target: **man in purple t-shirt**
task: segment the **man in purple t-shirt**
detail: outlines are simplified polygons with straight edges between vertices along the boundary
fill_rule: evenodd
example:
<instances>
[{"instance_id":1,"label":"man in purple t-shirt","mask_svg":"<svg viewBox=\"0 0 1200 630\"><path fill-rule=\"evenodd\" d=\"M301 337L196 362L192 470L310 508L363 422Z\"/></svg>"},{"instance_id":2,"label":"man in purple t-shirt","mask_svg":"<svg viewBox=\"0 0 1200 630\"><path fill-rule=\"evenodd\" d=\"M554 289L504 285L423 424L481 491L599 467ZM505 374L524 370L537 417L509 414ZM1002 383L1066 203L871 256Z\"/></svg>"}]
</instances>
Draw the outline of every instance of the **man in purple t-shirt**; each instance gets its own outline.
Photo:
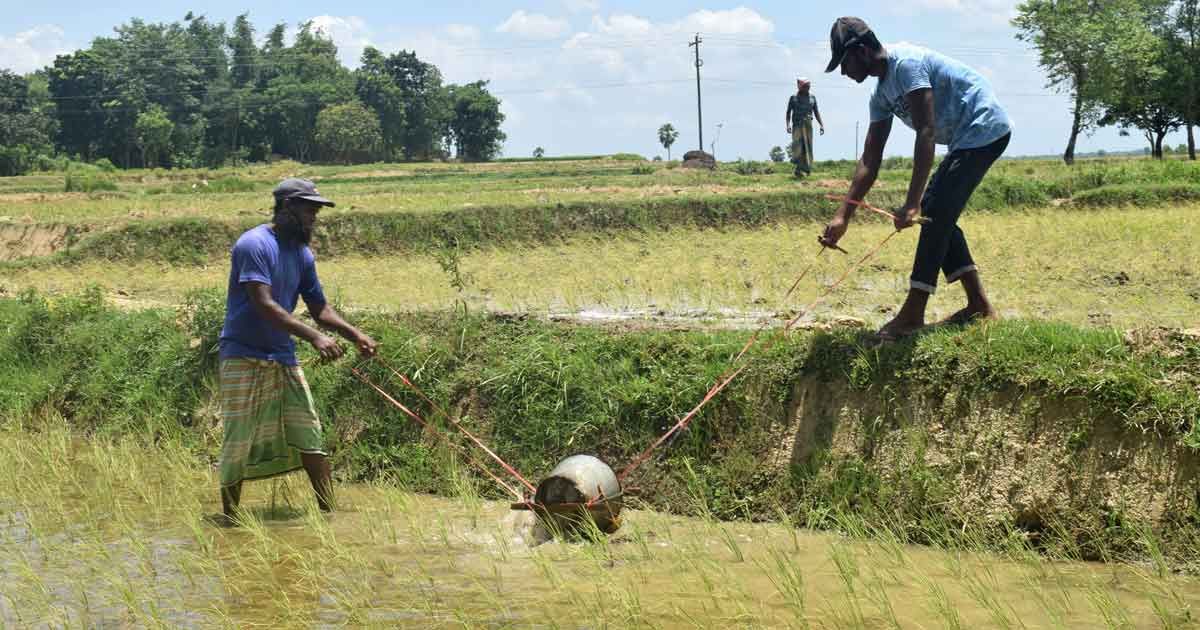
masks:
<instances>
[{"instance_id":1,"label":"man in purple t-shirt","mask_svg":"<svg viewBox=\"0 0 1200 630\"><path fill-rule=\"evenodd\" d=\"M308 246L319 209L336 204L320 195L311 180L286 179L276 187L273 221L245 232L232 248L225 323L220 336L220 390L224 435L220 466L221 495L225 520L233 524L244 480L267 478L305 468L322 510L332 510L332 491L329 468L324 453L322 431L304 375L295 355L294 335L310 343L324 359L337 359L344 350L333 338L299 320L292 313L301 297L318 327L336 332L353 343L364 357L376 353L377 342L348 323L327 303L317 276L314 257Z\"/></svg>"}]
</instances>

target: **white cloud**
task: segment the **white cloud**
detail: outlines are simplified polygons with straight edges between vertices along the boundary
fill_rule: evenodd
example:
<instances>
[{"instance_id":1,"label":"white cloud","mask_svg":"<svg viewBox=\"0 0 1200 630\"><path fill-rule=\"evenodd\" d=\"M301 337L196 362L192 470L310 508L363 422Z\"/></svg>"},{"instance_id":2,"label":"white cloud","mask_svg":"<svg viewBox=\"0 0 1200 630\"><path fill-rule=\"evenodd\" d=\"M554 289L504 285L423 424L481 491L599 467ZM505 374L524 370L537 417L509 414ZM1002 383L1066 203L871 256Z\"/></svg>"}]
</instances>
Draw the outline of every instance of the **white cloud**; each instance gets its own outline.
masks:
<instances>
[{"instance_id":1,"label":"white cloud","mask_svg":"<svg viewBox=\"0 0 1200 630\"><path fill-rule=\"evenodd\" d=\"M18 73L25 73L39 69L52 63L56 55L70 52L71 48L64 42L64 30L56 25L39 25L11 36L0 35L0 68L7 68Z\"/></svg>"},{"instance_id":2,"label":"white cloud","mask_svg":"<svg viewBox=\"0 0 1200 630\"><path fill-rule=\"evenodd\" d=\"M650 21L633 15L625 14L610 15L607 20L597 16L593 17L591 27L594 32L605 36L620 37L638 37L650 35L656 29Z\"/></svg>"},{"instance_id":3,"label":"white cloud","mask_svg":"<svg viewBox=\"0 0 1200 630\"><path fill-rule=\"evenodd\" d=\"M772 22L754 10L744 7L738 7L731 10L721 10L715 11L704 9L691 14L676 24L676 30L681 30L687 32L699 32L703 34L724 35L769 35L775 30Z\"/></svg>"},{"instance_id":4,"label":"white cloud","mask_svg":"<svg viewBox=\"0 0 1200 630\"><path fill-rule=\"evenodd\" d=\"M497 32L510 34L529 39L553 39L565 35L570 29L568 22L562 18L552 18L543 14L529 13L523 10L517 10L505 21L496 28Z\"/></svg>"},{"instance_id":5,"label":"white cloud","mask_svg":"<svg viewBox=\"0 0 1200 630\"><path fill-rule=\"evenodd\" d=\"M358 67L363 49L372 45L371 31L364 19L357 16L341 16L321 15L310 19L314 30L322 32L331 38L337 47L340 60L350 67Z\"/></svg>"},{"instance_id":6,"label":"white cloud","mask_svg":"<svg viewBox=\"0 0 1200 630\"><path fill-rule=\"evenodd\" d=\"M436 31L424 30L392 40L379 48L389 54L401 49L414 51L421 60L434 64L439 68L446 83L464 83L482 79L496 82L509 89L519 89L529 82L542 77L544 59L527 57L527 50L505 50L496 44L483 42L483 35L479 29L473 26L460 24L450 24Z\"/></svg>"}]
</instances>

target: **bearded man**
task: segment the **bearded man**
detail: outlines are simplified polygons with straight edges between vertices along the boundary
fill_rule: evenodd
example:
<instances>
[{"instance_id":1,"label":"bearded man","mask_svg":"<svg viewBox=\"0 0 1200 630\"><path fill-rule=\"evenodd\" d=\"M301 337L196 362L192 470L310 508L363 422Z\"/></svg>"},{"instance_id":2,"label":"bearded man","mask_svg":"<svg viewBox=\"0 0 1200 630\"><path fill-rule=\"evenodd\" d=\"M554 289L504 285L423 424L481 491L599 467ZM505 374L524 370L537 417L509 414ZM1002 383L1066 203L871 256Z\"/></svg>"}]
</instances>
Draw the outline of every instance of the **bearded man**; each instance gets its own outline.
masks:
<instances>
[{"instance_id":1,"label":"bearded man","mask_svg":"<svg viewBox=\"0 0 1200 630\"><path fill-rule=\"evenodd\" d=\"M319 210L336 204L320 195L311 180L286 179L274 189L274 216L271 223L260 225L242 234L233 247L227 297L227 311L220 337L220 393L224 433L220 464L220 487L225 521L234 524L243 481L277 476L302 468L306 470L321 510L333 510L331 476L324 451L322 430L304 374L296 358L293 335L311 344L324 360L340 358L344 351L337 341L292 315L299 298L303 299L317 327L336 332L355 345L362 356L372 356L378 347L374 340L346 322L327 302L317 275L314 255L308 246Z\"/></svg>"}]
</instances>

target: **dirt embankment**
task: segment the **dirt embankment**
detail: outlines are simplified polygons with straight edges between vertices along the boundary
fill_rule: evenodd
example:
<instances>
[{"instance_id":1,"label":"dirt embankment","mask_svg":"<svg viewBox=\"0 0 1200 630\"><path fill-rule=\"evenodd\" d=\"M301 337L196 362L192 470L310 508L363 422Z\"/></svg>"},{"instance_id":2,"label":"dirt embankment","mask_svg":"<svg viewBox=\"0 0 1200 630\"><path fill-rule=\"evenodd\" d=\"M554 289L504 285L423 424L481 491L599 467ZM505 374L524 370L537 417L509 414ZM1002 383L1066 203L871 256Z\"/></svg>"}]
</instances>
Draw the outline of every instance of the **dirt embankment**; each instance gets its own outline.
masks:
<instances>
[{"instance_id":1,"label":"dirt embankment","mask_svg":"<svg viewBox=\"0 0 1200 630\"><path fill-rule=\"evenodd\" d=\"M877 393L851 390L844 382L827 382L808 376L795 384L784 420L775 427L772 463L782 473L788 465L810 467L819 460L816 474L830 476L852 469L864 471L898 493L909 493L917 487L926 495L905 497L910 501L947 501L964 522L984 526L1016 527L1030 535L1068 530L1090 539L1115 523L1140 523L1158 531L1168 530L1200 511L1200 454L1179 444L1178 436L1165 436L1125 425L1120 418L1092 413L1087 400L1059 398L1017 390L972 397L951 384L943 395L908 398L899 390L890 402Z\"/></svg>"},{"instance_id":2,"label":"dirt embankment","mask_svg":"<svg viewBox=\"0 0 1200 630\"><path fill-rule=\"evenodd\" d=\"M32 257L48 256L70 245L78 234L81 228L58 224L29 224L0 222L0 262Z\"/></svg>"}]
</instances>

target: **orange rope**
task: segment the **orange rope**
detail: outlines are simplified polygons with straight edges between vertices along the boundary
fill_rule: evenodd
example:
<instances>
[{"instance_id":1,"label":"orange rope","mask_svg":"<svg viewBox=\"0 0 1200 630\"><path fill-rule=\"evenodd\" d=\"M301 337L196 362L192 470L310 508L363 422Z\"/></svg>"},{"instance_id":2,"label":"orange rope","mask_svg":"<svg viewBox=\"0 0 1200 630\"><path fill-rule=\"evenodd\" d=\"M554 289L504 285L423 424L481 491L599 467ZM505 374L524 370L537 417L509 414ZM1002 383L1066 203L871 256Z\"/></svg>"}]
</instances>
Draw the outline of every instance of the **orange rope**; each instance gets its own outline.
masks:
<instances>
[{"instance_id":1,"label":"orange rope","mask_svg":"<svg viewBox=\"0 0 1200 630\"><path fill-rule=\"evenodd\" d=\"M743 364L735 370L732 369L756 340L763 327L761 326L753 334L734 359L729 371L722 375L699 403L647 449L641 453L619 473L618 480L622 481L651 456L653 452L673 435L685 428L694 418L701 408L711 400L731 382L744 371L748 364ZM805 309L800 312L772 337L765 342L764 347L768 348L791 329L803 315L807 314L836 289L851 273L876 254L893 237L899 232L898 230L891 233L858 261L850 267ZM809 271L826 248L824 245L821 250L792 286L784 299L790 296L800 281Z\"/></svg>"},{"instance_id":2,"label":"orange rope","mask_svg":"<svg viewBox=\"0 0 1200 630\"><path fill-rule=\"evenodd\" d=\"M834 201L838 201L852 204L880 214L890 219L895 220L896 216L895 214L874 206L862 200L855 200L848 197L844 197L830 194L825 197ZM923 224L927 224L932 222L931 218L923 216L919 216L914 219L914 223Z\"/></svg>"},{"instance_id":3,"label":"orange rope","mask_svg":"<svg viewBox=\"0 0 1200 630\"><path fill-rule=\"evenodd\" d=\"M464 427L453 417L430 399L418 386L413 383L404 375L390 366L390 365L377 355L373 358L389 370L445 418L457 429L477 446L503 467L506 471L518 480L532 492L536 492L535 487L510 465L490 449L480 440Z\"/></svg>"},{"instance_id":4,"label":"orange rope","mask_svg":"<svg viewBox=\"0 0 1200 630\"><path fill-rule=\"evenodd\" d=\"M418 414L402 404L373 382L356 366L351 368L351 372L358 378L377 392L385 399L423 427L448 446L459 451L468 461L474 465L504 488L515 495L518 500L523 500L525 496L497 476L481 462L474 458L460 446L450 441L443 432L433 427Z\"/></svg>"}]
</instances>

